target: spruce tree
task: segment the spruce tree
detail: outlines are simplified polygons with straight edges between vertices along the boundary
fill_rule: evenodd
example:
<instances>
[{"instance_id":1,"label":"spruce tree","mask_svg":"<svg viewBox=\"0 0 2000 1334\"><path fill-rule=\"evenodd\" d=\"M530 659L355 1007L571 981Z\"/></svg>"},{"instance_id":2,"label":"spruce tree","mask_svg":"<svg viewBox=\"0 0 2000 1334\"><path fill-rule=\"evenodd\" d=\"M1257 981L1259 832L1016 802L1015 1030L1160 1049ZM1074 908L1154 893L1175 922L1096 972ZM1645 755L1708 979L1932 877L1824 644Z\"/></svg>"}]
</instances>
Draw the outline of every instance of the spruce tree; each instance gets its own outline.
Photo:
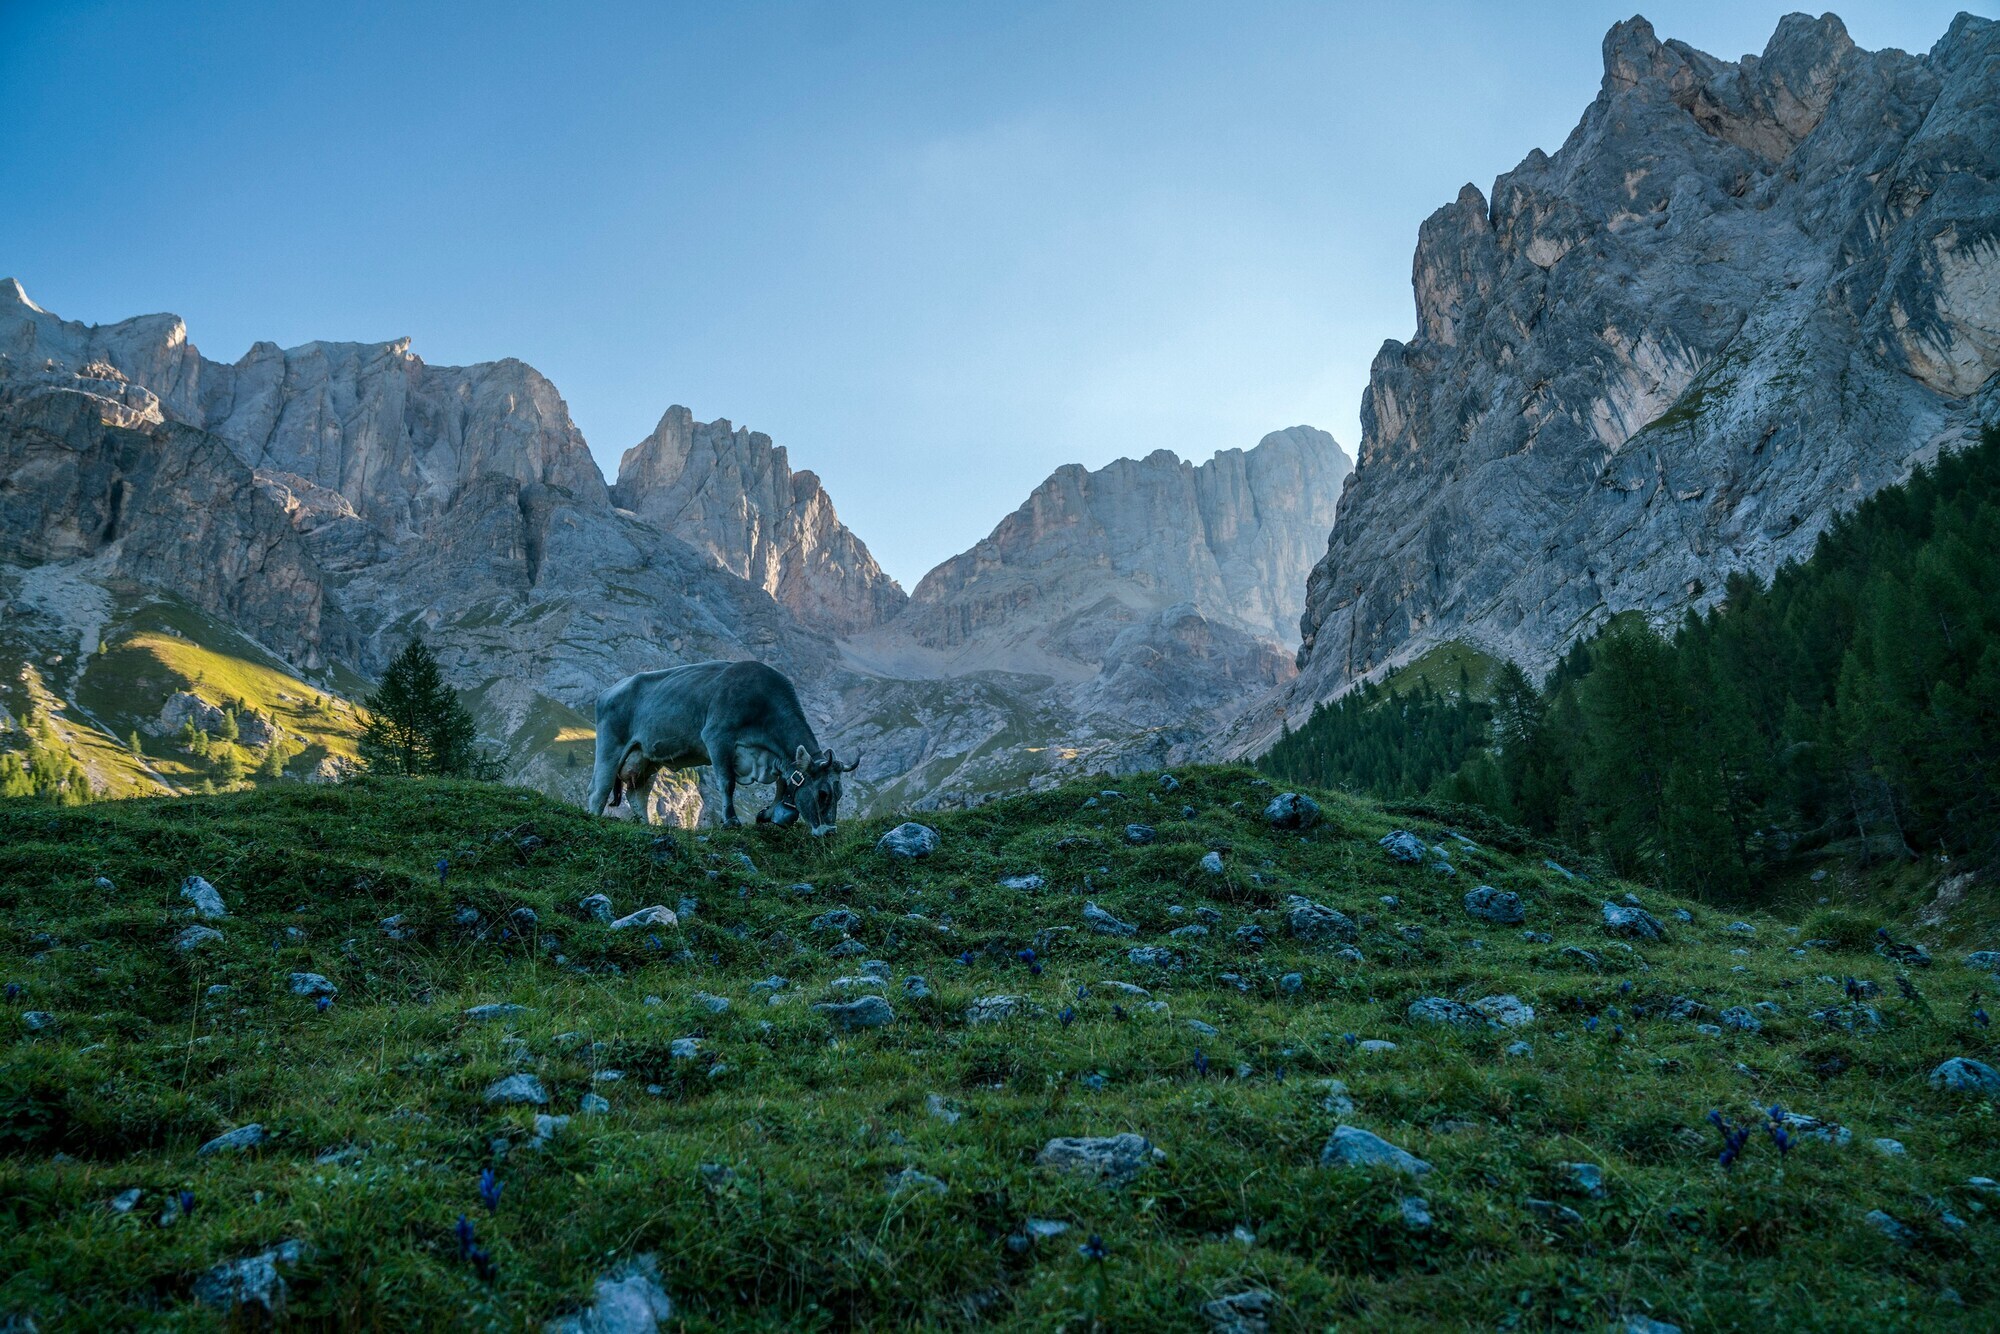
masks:
<instances>
[{"instance_id":1,"label":"spruce tree","mask_svg":"<svg viewBox=\"0 0 2000 1334\"><path fill-rule=\"evenodd\" d=\"M435 656L420 639L412 639L386 670L380 688L365 702L370 715L359 746L363 763L373 771L408 776L495 778L498 765L478 747L475 724L470 714L443 679Z\"/></svg>"}]
</instances>

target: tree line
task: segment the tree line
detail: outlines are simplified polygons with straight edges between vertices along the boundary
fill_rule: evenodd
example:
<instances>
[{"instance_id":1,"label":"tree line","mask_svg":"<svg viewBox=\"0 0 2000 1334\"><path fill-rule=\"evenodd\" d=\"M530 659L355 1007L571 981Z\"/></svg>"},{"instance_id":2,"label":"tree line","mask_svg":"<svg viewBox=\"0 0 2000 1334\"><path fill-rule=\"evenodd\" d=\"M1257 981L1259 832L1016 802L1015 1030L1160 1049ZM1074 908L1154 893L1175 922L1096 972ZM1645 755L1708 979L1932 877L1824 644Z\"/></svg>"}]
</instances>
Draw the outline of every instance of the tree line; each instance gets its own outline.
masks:
<instances>
[{"instance_id":1,"label":"tree line","mask_svg":"<svg viewBox=\"0 0 2000 1334\"><path fill-rule=\"evenodd\" d=\"M1619 874L1709 895L1746 889L1761 869L1803 853L1841 847L1868 857L1938 855L1987 864L2000 857L2000 432L1989 431L1978 445L1947 456L1834 520L1808 559L1782 567L1767 584L1742 572L1729 577L1715 607L1687 615L1670 635L1627 617L1573 648L1539 685L1515 663L1502 663L1488 698L1477 698L1462 677L1458 693L1367 685L1322 708L1259 761L1274 776L1392 797L1422 796L1477 805L1527 830L1598 851Z\"/></svg>"}]
</instances>

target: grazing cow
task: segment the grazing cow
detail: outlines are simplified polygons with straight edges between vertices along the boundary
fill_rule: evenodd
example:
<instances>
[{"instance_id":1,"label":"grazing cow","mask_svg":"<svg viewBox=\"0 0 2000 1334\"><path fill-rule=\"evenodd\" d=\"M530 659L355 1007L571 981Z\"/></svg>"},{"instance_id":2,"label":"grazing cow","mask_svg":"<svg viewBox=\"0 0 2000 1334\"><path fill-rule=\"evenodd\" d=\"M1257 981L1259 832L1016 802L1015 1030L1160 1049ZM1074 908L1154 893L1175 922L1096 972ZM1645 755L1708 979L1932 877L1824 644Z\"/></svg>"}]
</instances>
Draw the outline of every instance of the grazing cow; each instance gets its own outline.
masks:
<instances>
[{"instance_id":1,"label":"grazing cow","mask_svg":"<svg viewBox=\"0 0 2000 1334\"><path fill-rule=\"evenodd\" d=\"M645 793L658 771L712 764L723 787L725 824L738 826L733 794L738 781L777 784L777 795L757 821L784 824L802 818L815 836L833 830L842 793L841 774L854 770L859 760L838 765L830 749L822 751L788 679L768 666L752 661L714 661L632 675L600 695L596 708L596 758L589 810L595 815L620 802L626 792Z\"/></svg>"}]
</instances>

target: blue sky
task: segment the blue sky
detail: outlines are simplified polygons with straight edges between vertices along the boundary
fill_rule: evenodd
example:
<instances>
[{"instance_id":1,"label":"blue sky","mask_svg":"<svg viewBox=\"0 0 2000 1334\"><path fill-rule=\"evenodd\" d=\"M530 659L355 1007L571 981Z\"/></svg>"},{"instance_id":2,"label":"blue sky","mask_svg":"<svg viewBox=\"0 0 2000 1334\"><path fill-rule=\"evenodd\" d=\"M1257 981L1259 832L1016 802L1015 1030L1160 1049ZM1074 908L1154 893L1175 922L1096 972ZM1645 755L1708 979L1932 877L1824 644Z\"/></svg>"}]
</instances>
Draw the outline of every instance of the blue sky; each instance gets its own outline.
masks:
<instances>
[{"instance_id":1,"label":"blue sky","mask_svg":"<svg viewBox=\"0 0 2000 1334\"><path fill-rule=\"evenodd\" d=\"M1053 468L1169 448L1196 460L1301 421L1330 429L1352 453L1368 364L1381 341L1413 330L1409 267L1418 222L1470 179L1484 189L1534 147L1555 150L1597 89L1601 35L1635 0L1616 4L791 4L787 5L45 4L0 0L0 267L49 310L89 322L172 309L207 355L233 361L255 340L410 338L434 364L520 356L554 379L607 473L671 402L766 431L824 478L842 515L905 584L983 535ZM1786 6L1733 0L1647 6L1657 30L1728 58L1761 48ZM1861 45L1929 49L1960 5L1901 0L1838 9Z\"/></svg>"}]
</instances>

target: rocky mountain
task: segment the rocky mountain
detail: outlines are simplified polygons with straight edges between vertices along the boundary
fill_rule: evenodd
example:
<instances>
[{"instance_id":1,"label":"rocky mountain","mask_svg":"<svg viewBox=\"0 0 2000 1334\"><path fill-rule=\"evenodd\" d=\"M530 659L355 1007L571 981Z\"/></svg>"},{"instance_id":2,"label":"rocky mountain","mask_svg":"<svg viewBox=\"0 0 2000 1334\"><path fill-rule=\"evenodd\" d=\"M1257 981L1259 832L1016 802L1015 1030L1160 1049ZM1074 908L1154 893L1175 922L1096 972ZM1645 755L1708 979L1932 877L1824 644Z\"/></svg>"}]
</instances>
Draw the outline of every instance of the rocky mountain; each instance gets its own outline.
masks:
<instances>
[{"instance_id":1,"label":"rocky mountain","mask_svg":"<svg viewBox=\"0 0 2000 1334\"><path fill-rule=\"evenodd\" d=\"M401 341L254 347L235 364L204 358L172 315L87 327L44 312L11 280L0 291L0 653L22 664L19 685L0 688L0 705L52 714L70 746L98 746L90 772L136 761L116 744L129 732L173 733L162 712L250 700L313 745L300 766L335 771L350 752L334 715L414 632L426 634L515 779L576 800L587 785L595 694L627 673L709 658L759 657L793 677L823 740L864 760L854 787L865 802L934 805L1191 752L1218 715L1292 675L1285 630L1347 462L1325 434L1299 427L1196 468L1163 453L1099 470L1063 469L977 551L940 567L913 604L836 517L822 487L764 436L672 408L607 486L555 388L524 362L432 367ZM108 786L136 791L201 781L199 765L155 758ZM689 819L702 805L691 783L663 786L655 810ZM931 643L943 623L957 626L946 654ZM258 689L240 683L254 658Z\"/></svg>"},{"instance_id":2,"label":"rocky mountain","mask_svg":"<svg viewBox=\"0 0 2000 1334\"><path fill-rule=\"evenodd\" d=\"M901 587L882 570L861 540L841 523L815 473L790 469L786 450L763 433L732 427L728 420L699 423L685 406L668 408L653 433L623 454L612 495L616 504L707 552L724 568L762 588L807 624L834 634L849 634L876 626L898 613L907 599Z\"/></svg>"},{"instance_id":3,"label":"rocky mountain","mask_svg":"<svg viewBox=\"0 0 2000 1334\"><path fill-rule=\"evenodd\" d=\"M1857 49L1836 17L1783 19L1762 55L1729 62L1658 36L1642 18L1617 24L1605 39L1602 87L1559 152L1534 151L1485 195L1471 185L1421 226L1413 268L1417 332L1380 349L1364 399L1360 458L1307 594L1292 711L1453 638L1539 667L1614 614L1633 610L1663 622L1717 597L1729 571L1764 573L1805 554L1832 516L2000 415L2000 23L1962 15L1927 55Z\"/></svg>"}]
</instances>

